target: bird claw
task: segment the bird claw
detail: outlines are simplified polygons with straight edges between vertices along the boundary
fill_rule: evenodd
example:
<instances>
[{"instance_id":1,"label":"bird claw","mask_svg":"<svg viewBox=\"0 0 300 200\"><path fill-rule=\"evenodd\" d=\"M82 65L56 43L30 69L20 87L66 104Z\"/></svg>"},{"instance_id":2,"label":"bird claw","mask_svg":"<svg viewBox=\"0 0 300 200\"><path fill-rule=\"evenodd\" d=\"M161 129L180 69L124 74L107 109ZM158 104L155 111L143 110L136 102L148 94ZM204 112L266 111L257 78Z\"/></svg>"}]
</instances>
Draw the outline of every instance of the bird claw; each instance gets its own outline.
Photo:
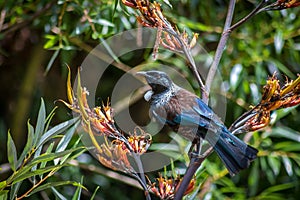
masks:
<instances>
[{"instance_id":1,"label":"bird claw","mask_svg":"<svg viewBox=\"0 0 300 200\"><path fill-rule=\"evenodd\" d=\"M189 156L190 160L195 159L201 159L205 157L196 151L193 151L189 153Z\"/></svg>"},{"instance_id":2,"label":"bird claw","mask_svg":"<svg viewBox=\"0 0 300 200\"><path fill-rule=\"evenodd\" d=\"M191 147L188 154L190 159L190 160L195 159L201 159L205 157L201 154L201 150L202 144L201 140L199 141L196 142L198 143L194 143Z\"/></svg>"}]
</instances>

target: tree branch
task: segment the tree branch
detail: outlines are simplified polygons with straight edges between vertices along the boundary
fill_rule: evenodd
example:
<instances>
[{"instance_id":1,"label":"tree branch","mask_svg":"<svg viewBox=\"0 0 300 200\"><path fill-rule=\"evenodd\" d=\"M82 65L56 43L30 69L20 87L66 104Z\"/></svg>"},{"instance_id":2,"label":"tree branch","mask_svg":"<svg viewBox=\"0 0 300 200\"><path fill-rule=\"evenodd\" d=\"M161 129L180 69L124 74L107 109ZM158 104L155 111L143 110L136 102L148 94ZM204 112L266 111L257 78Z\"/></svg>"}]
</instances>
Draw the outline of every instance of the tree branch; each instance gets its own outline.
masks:
<instances>
[{"instance_id":1,"label":"tree branch","mask_svg":"<svg viewBox=\"0 0 300 200\"><path fill-rule=\"evenodd\" d=\"M229 31L228 33L228 28L230 27L232 20L235 6L236 0L230 0L228 10L226 19L222 35L217 47L215 56L214 57L213 62L210 68L207 78L205 86L205 90L207 91L207 97L204 96L203 101L207 104L208 104L210 89L216 72L221 58L225 48L225 46L229 37L230 33Z\"/></svg>"}]
</instances>

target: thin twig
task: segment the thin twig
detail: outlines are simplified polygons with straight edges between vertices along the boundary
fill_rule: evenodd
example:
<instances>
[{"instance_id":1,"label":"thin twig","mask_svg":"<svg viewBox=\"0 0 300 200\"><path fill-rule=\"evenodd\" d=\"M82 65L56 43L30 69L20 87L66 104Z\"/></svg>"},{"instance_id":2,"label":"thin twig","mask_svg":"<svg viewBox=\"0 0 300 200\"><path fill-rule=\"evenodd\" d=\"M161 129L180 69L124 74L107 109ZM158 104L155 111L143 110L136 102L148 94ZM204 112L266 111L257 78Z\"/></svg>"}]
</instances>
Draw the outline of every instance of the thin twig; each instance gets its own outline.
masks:
<instances>
[{"instance_id":1,"label":"thin twig","mask_svg":"<svg viewBox=\"0 0 300 200\"><path fill-rule=\"evenodd\" d=\"M216 51L213 61L213 62L208 73L207 79L206 81L205 90L206 90L208 95L203 97L202 99L204 102L204 103L208 104L210 89L216 72L221 58L226 44L230 34L227 29L230 27L232 20L235 6L236 0L230 0L229 4L228 11L224 27L222 35L218 45Z\"/></svg>"},{"instance_id":2,"label":"thin twig","mask_svg":"<svg viewBox=\"0 0 300 200\"><path fill-rule=\"evenodd\" d=\"M54 0L48 3L41 9L35 12L32 16L25 20L20 22L4 28L3 26L2 29L2 31L1 29L3 35L6 35L10 33L20 29L31 23L34 20L42 15L44 15L56 2L56 0Z\"/></svg>"},{"instance_id":3,"label":"thin twig","mask_svg":"<svg viewBox=\"0 0 300 200\"><path fill-rule=\"evenodd\" d=\"M21 196L20 197L16 197L16 200L20 200L26 197L28 196L26 195L29 195L33 190L39 186L50 177L58 170L56 169L54 169L48 173L47 176L46 176L39 181L39 182L35 184L26 192Z\"/></svg>"},{"instance_id":4,"label":"thin twig","mask_svg":"<svg viewBox=\"0 0 300 200\"><path fill-rule=\"evenodd\" d=\"M265 0L262 0L255 9L251 12L245 17L243 18L239 21L233 25L229 28L228 29L228 30L226 31L231 32L247 21L254 16L259 13L261 8L269 1Z\"/></svg>"},{"instance_id":5,"label":"thin twig","mask_svg":"<svg viewBox=\"0 0 300 200\"><path fill-rule=\"evenodd\" d=\"M108 63L125 72L130 71L132 68L128 66L123 63L114 61L112 60L111 56L109 56L96 48L94 48L85 43L78 38L76 37L72 37L68 39L70 40L69 41L74 44L81 48L87 52L92 54L102 60Z\"/></svg>"},{"instance_id":6,"label":"thin twig","mask_svg":"<svg viewBox=\"0 0 300 200\"><path fill-rule=\"evenodd\" d=\"M224 34L231 24L233 16L236 0L230 0L226 19L225 21L224 30L217 48L215 57L211 67L208 74L204 91L206 92L202 96L204 103L208 104L209 94L211 85L220 61L225 46L229 36L229 34ZM202 158L197 158L191 159L190 163L184 176L181 184L175 194L175 200L181 200L184 195L185 190L186 191L187 187L189 184L195 173L205 159L213 150L212 146L200 157ZM200 151L201 147L196 150ZM195 153L199 155L200 152Z\"/></svg>"},{"instance_id":7,"label":"thin twig","mask_svg":"<svg viewBox=\"0 0 300 200\"><path fill-rule=\"evenodd\" d=\"M138 155L133 152L132 151L133 157L134 158L136 165L137 163L138 171L138 175L140 179L139 181L144 190L145 194L146 200L151 200L150 194L147 187L147 184L144 172L143 165L141 161L141 159L140 155Z\"/></svg>"},{"instance_id":8,"label":"thin twig","mask_svg":"<svg viewBox=\"0 0 300 200\"><path fill-rule=\"evenodd\" d=\"M88 170L90 172L102 175L126 184L139 189L143 190L143 189L137 180L134 178L129 177L125 175L123 175L114 171L110 170L107 169L98 165L97 166L92 164L81 163L76 160L72 160L67 163L70 164L70 165L78 167L84 170Z\"/></svg>"},{"instance_id":9,"label":"thin twig","mask_svg":"<svg viewBox=\"0 0 300 200\"><path fill-rule=\"evenodd\" d=\"M163 21L166 26L167 27L163 30L174 36L179 43L182 49L185 56L188 61L190 67L199 85L203 96L207 96L208 94L206 90L203 82L198 71L193 57L191 54L190 48L188 48L186 43L183 40L180 34L177 33L179 32L176 32L170 23L159 13L158 14L158 15L162 21Z\"/></svg>"},{"instance_id":10,"label":"thin twig","mask_svg":"<svg viewBox=\"0 0 300 200\"><path fill-rule=\"evenodd\" d=\"M181 200L190 182L197 170L201 165L204 160L212 153L213 149L211 146L210 148L205 151L201 157L194 157L192 158L188 167L181 183L175 194L174 199L175 200Z\"/></svg>"},{"instance_id":11,"label":"thin twig","mask_svg":"<svg viewBox=\"0 0 300 200\"><path fill-rule=\"evenodd\" d=\"M208 94L207 98L203 98L204 103L208 103L209 95L212 83L216 72L220 62L220 60L224 51L226 44L231 32L240 26L254 16L259 13L261 8L269 1L265 0L262 0L254 10L250 12L247 16L243 18L236 23L234 25L230 26L232 19L234 8L235 0L231 0L230 2L226 20L223 32L220 40L216 50L216 53L209 71L206 82L205 88Z\"/></svg>"}]
</instances>

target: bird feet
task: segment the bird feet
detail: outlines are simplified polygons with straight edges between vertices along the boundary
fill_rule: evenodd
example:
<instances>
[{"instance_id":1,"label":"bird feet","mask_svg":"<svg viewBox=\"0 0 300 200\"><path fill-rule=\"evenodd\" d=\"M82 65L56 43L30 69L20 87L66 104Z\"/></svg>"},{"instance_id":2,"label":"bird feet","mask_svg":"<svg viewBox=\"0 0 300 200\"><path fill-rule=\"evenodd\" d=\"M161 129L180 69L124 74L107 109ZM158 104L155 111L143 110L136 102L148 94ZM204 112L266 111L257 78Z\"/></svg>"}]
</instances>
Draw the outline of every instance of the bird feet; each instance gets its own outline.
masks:
<instances>
[{"instance_id":1,"label":"bird feet","mask_svg":"<svg viewBox=\"0 0 300 200\"><path fill-rule=\"evenodd\" d=\"M203 155L201 155L201 149L202 143L200 142L193 144L192 145L190 148L188 153L190 160L195 159L202 159L203 157Z\"/></svg>"}]
</instances>

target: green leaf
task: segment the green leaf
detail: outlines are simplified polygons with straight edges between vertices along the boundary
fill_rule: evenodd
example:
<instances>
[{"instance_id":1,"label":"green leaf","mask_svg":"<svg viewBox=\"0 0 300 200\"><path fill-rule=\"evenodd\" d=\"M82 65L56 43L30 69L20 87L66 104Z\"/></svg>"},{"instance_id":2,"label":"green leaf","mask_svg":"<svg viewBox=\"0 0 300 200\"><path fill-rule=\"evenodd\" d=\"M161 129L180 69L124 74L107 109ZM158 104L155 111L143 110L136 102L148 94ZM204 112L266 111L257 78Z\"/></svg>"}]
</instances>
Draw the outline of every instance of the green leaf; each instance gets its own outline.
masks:
<instances>
[{"instance_id":1,"label":"green leaf","mask_svg":"<svg viewBox=\"0 0 300 200\"><path fill-rule=\"evenodd\" d=\"M1 181L0 184L0 191L6 187L7 183L5 180L3 181Z\"/></svg>"},{"instance_id":2,"label":"green leaf","mask_svg":"<svg viewBox=\"0 0 300 200\"><path fill-rule=\"evenodd\" d=\"M57 109L57 105L56 108L55 106L46 118L46 122L45 129L43 130L48 130L50 123L52 119L55 114L55 110Z\"/></svg>"},{"instance_id":3,"label":"green leaf","mask_svg":"<svg viewBox=\"0 0 300 200\"><path fill-rule=\"evenodd\" d=\"M42 171L40 171L45 169L46 168L40 169L36 169L39 170L38 173L35 172L36 170L29 172L32 168L33 166L37 166L37 164L44 162L53 160L59 158L76 151L80 151L74 155L78 155L87 150L83 147L78 147L76 148L67 150L62 152L46 154L40 155L39 157L35 158L29 163L21 169L20 169L16 175L11 178L13 179L8 181L13 182L17 182L24 179L23 177L28 175L28 173L31 173L31 176L37 175L41 174ZM61 165L57 166L59 167L63 166ZM52 166L53 168L56 166ZM45 173L44 171L43 173ZM28 178L30 177L26 177Z\"/></svg>"},{"instance_id":4,"label":"green leaf","mask_svg":"<svg viewBox=\"0 0 300 200\"><path fill-rule=\"evenodd\" d=\"M58 42L59 38L57 35L46 35L45 38L49 40L44 44L43 48L44 47L46 49L48 49L54 46Z\"/></svg>"},{"instance_id":5,"label":"green leaf","mask_svg":"<svg viewBox=\"0 0 300 200\"><path fill-rule=\"evenodd\" d=\"M7 198L8 196L8 194L9 190L2 190L4 191L0 191L0 198L1 200L5 200L9 198Z\"/></svg>"},{"instance_id":6,"label":"green leaf","mask_svg":"<svg viewBox=\"0 0 300 200\"><path fill-rule=\"evenodd\" d=\"M101 37L100 39L101 43L105 48L108 52L111 57L112 57L115 62L120 63L121 63L120 59L118 57L111 48L109 44L108 44L106 40L105 40Z\"/></svg>"},{"instance_id":7,"label":"green leaf","mask_svg":"<svg viewBox=\"0 0 300 200\"><path fill-rule=\"evenodd\" d=\"M53 54L47 65L46 69L45 70L44 75L48 75L47 74L51 68L51 67L53 64L58 55L59 55L60 49L57 49Z\"/></svg>"},{"instance_id":8,"label":"green leaf","mask_svg":"<svg viewBox=\"0 0 300 200\"><path fill-rule=\"evenodd\" d=\"M60 193L53 187L51 187L51 188L53 192L56 196L58 198L62 200L67 200L67 198L65 197Z\"/></svg>"},{"instance_id":9,"label":"green leaf","mask_svg":"<svg viewBox=\"0 0 300 200\"><path fill-rule=\"evenodd\" d=\"M42 151L42 147L44 147L42 145L35 151L34 158L38 158L40 155ZM37 169L37 164L36 164L32 166L31 171L33 171ZM34 176L33 178L33 184L34 182L34 185L36 180ZM24 170L25 170L25 168L21 169ZM24 166L26 167L29 165Z\"/></svg>"},{"instance_id":10,"label":"green leaf","mask_svg":"<svg viewBox=\"0 0 300 200\"><path fill-rule=\"evenodd\" d=\"M56 135L66 130L67 129L77 121L78 121L78 118L74 118L74 119L69 120L61 123L55 126L49 130L43 135L42 136L37 145L37 147L38 147L46 142L51 138Z\"/></svg>"},{"instance_id":11,"label":"green leaf","mask_svg":"<svg viewBox=\"0 0 300 200\"><path fill-rule=\"evenodd\" d=\"M10 164L11 169L15 172L17 167L17 151L13 140L9 131L8 133L7 150L9 164Z\"/></svg>"},{"instance_id":12,"label":"green leaf","mask_svg":"<svg viewBox=\"0 0 300 200\"><path fill-rule=\"evenodd\" d=\"M36 145L39 141L40 140L42 135L43 135L45 126L46 113L44 101L41 97L41 103L38 116L35 132L34 137L34 144Z\"/></svg>"},{"instance_id":13,"label":"green leaf","mask_svg":"<svg viewBox=\"0 0 300 200\"><path fill-rule=\"evenodd\" d=\"M80 200L81 195L82 187L77 187L77 188L72 199L73 200ZM81 186L83 182L83 178L82 176L80 183Z\"/></svg>"},{"instance_id":14,"label":"green leaf","mask_svg":"<svg viewBox=\"0 0 300 200\"><path fill-rule=\"evenodd\" d=\"M269 65L273 65L279 68L279 70L283 72L284 74L293 79L295 79L296 76L295 75L293 72L290 72L292 71L278 60L274 59L269 59L268 63Z\"/></svg>"},{"instance_id":15,"label":"green leaf","mask_svg":"<svg viewBox=\"0 0 300 200\"><path fill-rule=\"evenodd\" d=\"M278 158L272 156L268 156L267 159L268 159L268 163L272 170L275 176L277 176L279 174L281 166L281 163L278 159Z\"/></svg>"},{"instance_id":16,"label":"green leaf","mask_svg":"<svg viewBox=\"0 0 300 200\"><path fill-rule=\"evenodd\" d=\"M112 14L112 21L113 19L113 18L117 9L118 4L119 0L114 0L114 6Z\"/></svg>"},{"instance_id":17,"label":"green leaf","mask_svg":"<svg viewBox=\"0 0 300 200\"><path fill-rule=\"evenodd\" d=\"M253 167L251 169L250 176L249 174L248 182L250 194L250 196L254 196L257 192L258 188L258 184L257 184L259 180L259 163L257 162L253 162Z\"/></svg>"},{"instance_id":18,"label":"green leaf","mask_svg":"<svg viewBox=\"0 0 300 200\"><path fill-rule=\"evenodd\" d=\"M168 1L170 0L164 0L162 1L166 4L171 8L173 8L172 4Z\"/></svg>"},{"instance_id":19,"label":"green leaf","mask_svg":"<svg viewBox=\"0 0 300 200\"><path fill-rule=\"evenodd\" d=\"M52 142L48 147L45 153L46 154L50 154L52 151L54 146L54 142ZM46 165L48 161L44 161L40 163L40 167L38 168L44 168ZM44 178L43 177L43 175L44 174L40 175L40 179Z\"/></svg>"},{"instance_id":20,"label":"green leaf","mask_svg":"<svg viewBox=\"0 0 300 200\"><path fill-rule=\"evenodd\" d=\"M242 70L243 70L243 66L241 64L237 64L235 65L234 65L231 71L230 76L230 84L232 91L235 91L236 89L240 84L243 76L241 76Z\"/></svg>"},{"instance_id":21,"label":"green leaf","mask_svg":"<svg viewBox=\"0 0 300 200\"><path fill-rule=\"evenodd\" d=\"M274 113L276 117L276 121L277 121L282 118L283 118L288 115L294 110L296 109L296 106L292 107L282 109L276 110L276 112Z\"/></svg>"},{"instance_id":22,"label":"green leaf","mask_svg":"<svg viewBox=\"0 0 300 200\"><path fill-rule=\"evenodd\" d=\"M22 153L19 158L17 163L17 167L20 167L23 162L26 155L34 148L33 144L34 134L34 129L33 127L29 122L28 120L27 124L28 130L27 141Z\"/></svg>"},{"instance_id":23,"label":"green leaf","mask_svg":"<svg viewBox=\"0 0 300 200\"><path fill-rule=\"evenodd\" d=\"M113 27L116 25L107 20L103 19L96 19L98 20L92 19L92 23L93 21L96 25L97 24L104 26Z\"/></svg>"},{"instance_id":24,"label":"green leaf","mask_svg":"<svg viewBox=\"0 0 300 200\"><path fill-rule=\"evenodd\" d=\"M62 163L66 162L66 161L71 159L71 160L76 158L80 155L87 150L90 150L83 147L81 148L85 148L83 150L75 154L70 158L69 158L71 154L72 153L70 153L66 155L62 158L61 159L60 163L62 164ZM79 142L80 142L81 138L77 138L79 139L76 141L71 149L80 148L78 147L77 146ZM94 148L93 146L92 148Z\"/></svg>"},{"instance_id":25,"label":"green leaf","mask_svg":"<svg viewBox=\"0 0 300 200\"><path fill-rule=\"evenodd\" d=\"M75 186L79 188L82 188L87 189L84 186L79 183L78 183L74 181L61 181L57 182L50 182L42 185L33 190L28 196L30 196L38 192L43 191L48 189L52 189L50 188L55 187L67 185L71 185Z\"/></svg>"},{"instance_id":26,"label":"green leaf","mask_svg":"<svg viewBox=\"0 0 300 200\"><path fill-rule=\"evenodd\" d=\"M292 182L288 183L278 185L272 186L263 191L261 194L267 196L273 193L288 189L292 188L296 186L296 183Z\"/></svg>"},{"instance_id":27,"label":"green leaf","mask_svg":"<svg viewBox=\"0 0 300 200\"><path fill-rule=\"evenodd\" d=\"M22 181L20 181L16 183L11 186L10 197L10 199L15 199L17 195L19 190L22 183Z\"/></svg>"},{"instance_id":28,"label":"green leaf","mask_svg":"<svg viewBox=\"0 0 300 200\"><path fill-rule=\"evenodd\" d=\"M34 165L38 164L42 162L49 161L59 158L60 158L68 154L72 153L76 151L80 151L81 152L82 150L85 151L85 147L76 147L78 148L69 149L62 152L51 153L47 154L43 154L38 157L34 159L27 165L25 166L30 168Z\"/></svg>"},{"instance_id":29,"label":"green leaf","mask_svg":"<svg viewBox=\"0 0 300 200\"><path fill-rule=\"evenodd\" d=\"M284 40L282 30L281 32L280 28L274 36L274 46L277 54L279 55L281 52L284 45Z\"/></svg>"},{"instance_id":30,"label":"green leaf","mask_svg":"<svg viewBox=\"0 0 300 200\"><path fill-rule=\"evenodd\" d=\"M283 142L279 142L273 145L273 148L277 150L282 150L287 152L296 151L300 151L300 143L296 142L289 141L285 141Z\"/></svg>"},{"instance_id":31,"label":"green leaf","mask_svg":"<svg viewBox=\"0 0 300 200\"><path fill-rule=\"evenodd\" d=\"M58 144L56 149L55 152L61 152L65 150L66 149L74 134L77 126L80 122L79 121L67 131ZM57 159L53 161L55 165L58 164L59 159Z\"/></svg>"},{"instance_id":32,"label":"green leaf","mask_svg":"<svg viewBox=\"0 0 300 200\"><path fill-rule=\"evenodd\" d=\"M31 177L44 174L51 171L56 171L63 167L63 165L59 165L61 166L49 166L39 169L34 170L36 171L26 171L26 173L17 174L14 178L13 182L11 183L14 184L18 182L22 181Z\"/></svg>"},{"instance_id":33,"label":"green leaf","mask_svg":"<svg viewBox=\"0 0 300 200\"><path fill-rule=\"evenodd\" d=\"M281 137L296 141L296 142L300 142L300 133L294 130L287 127L277 127L272 129L272 133L271 136L274 136Z\"/></svg>"},{"instance_id":34,"label":"green leaf","mask_svg":"<svg viewBox=\"0 0 300 200\"><path fill-rule=\"evenodd\" d=\"M287 157L286 156L282 156L283 163L285 167L286 171L289 176L293 176L293 168L291 160Z\"/></svg>"},{"instance_id":35,"label":"green leaf","mask_svg":"<svg viewBox=\"0 0 300 200\"><path fill-rule=\"evenodd\" d=\"M98 190L99 190L100 186L97 186L91 198L90 199L90 200L94 200L95 197Z\"/></svg>"}]
</instances>

